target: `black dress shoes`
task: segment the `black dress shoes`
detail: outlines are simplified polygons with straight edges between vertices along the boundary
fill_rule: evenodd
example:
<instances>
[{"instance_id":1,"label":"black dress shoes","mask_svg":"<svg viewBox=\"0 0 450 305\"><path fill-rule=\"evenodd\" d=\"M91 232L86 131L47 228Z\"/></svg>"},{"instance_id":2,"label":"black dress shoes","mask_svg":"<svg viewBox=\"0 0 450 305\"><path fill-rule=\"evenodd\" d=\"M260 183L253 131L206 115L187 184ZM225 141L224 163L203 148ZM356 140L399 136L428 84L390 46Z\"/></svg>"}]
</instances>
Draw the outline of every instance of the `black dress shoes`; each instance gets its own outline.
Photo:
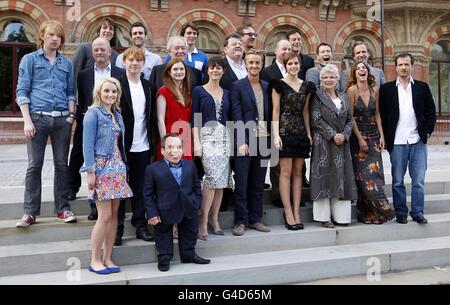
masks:
<instances>
[{"instance_id":1,"label":"black dress shoes","mask_svg":"<svg viewBox=\"0 0 450 305\"><path fill-rule=\"evenodd\" d=\"M407 216L397 216L396 219L397 222L401 224L407 224L408 220L407 222Z\"/></svg>"},{"instance_id":2,"label":"black dress shoes","mask_svg":"<svg viewBox=\"0 0 450 305\"><path fill-rule=\"evenodd\" d=\"M181 258L181 263L186 263L203 264L208 264L212 261L210 259L206 259L202 258L195 253L193 257L191 258Z\"/></svg>"},{"instance_id":3,"label":"black dress shoes","mask_svg":"<svg viewBox=\"0 0 450 305\"><path fill-rule=\"evenodd\" d=\"M419 224L427 224L428 222L428 221L424 216L421 216L413 218L413 221L417 222Z\"/></svg>"},{"instance_id":4,"label":"black dress shoes","mask_svg":"<svg viewBox=\"0 0 450 305\"><path fill-rule=\"evenodd\" d=\"M91 206L91 211L89 215L88 216L88 220L96 220L98 219L98 215L97 208L95 206Z\"/></svg>"},{"instance_id":5,"label":"black dress shoes","mask_svg":"<svg viewBox=\"0 0 450 305\"><path fill-rule=\"evenodd\" d=\"M137 239L141 239L148 242L153 241L154 241L154 239L152 235L145 229L142 229L136 232L136 237Z\"/></svg>"},{"instance_id":6,"label":"black dress shoes","mask_svg":"<svg viewBox=\"0 0 450 305\"><path fill-rule=\"evenodd\" d=\"M170 268L170 263L168 262L158 262L157 268L158 266L159 271L164 272L168 271Z\"/></svg>"},{"instance_id":7,"label":"black dress shoes","mask_svg":"<svg viewBox=\"0 0 450 305\"><path fill-rule=\"evenodd\" d=\"M124 231L124 225L119 225L117 229L114 245L114 246L118 246L122 245L122 239Z\"/></svg>"}]
</instances>

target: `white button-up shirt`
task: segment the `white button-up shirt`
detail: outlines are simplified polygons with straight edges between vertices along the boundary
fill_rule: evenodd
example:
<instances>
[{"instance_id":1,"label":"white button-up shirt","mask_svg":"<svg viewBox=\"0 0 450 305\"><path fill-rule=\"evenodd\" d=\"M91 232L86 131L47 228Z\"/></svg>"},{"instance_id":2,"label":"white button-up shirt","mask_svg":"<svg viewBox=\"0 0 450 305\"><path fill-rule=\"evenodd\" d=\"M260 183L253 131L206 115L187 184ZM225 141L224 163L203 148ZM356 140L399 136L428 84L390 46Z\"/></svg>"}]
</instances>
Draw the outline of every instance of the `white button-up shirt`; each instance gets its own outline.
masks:
<instances>
[{"instance_id":1,"label":"white button-up shirt","mask_svg":"<svg viewBox=\"0 0 450 305\"><path fill-rule=\"evenodd\" d=\"M227 59L229 64L236 76L237 76L238 80L242 79L246 77L248 73L246 68L245 63L243 59L241 60L242 64L240 66L235 63L230 57L226 56L226 60Z\"/></svg>"},{"instance_id":2,"label":"white button-up shirt","mask_svg":"<svg viewBox=\"0 0 450 305\"><path fill-rule=\"evenodd\" d=\"M99 69L95 63L94 68L94 82L95 84L100 80L102 79L111 77L111 63L109 62L108 66L103 70Z\"/></svg>"},{"instance_id":3,"label":"white button-up shirt","mask_svg":"<svg viewBox=\"0 0 450 305\"><path fill-rule=\"evenodd\" d=\"M287 72L285 66L282 64L280 64L277 60L275 61L280 71L284 78L285 76L286 78Z\"/></svg>"},{"instance_id":4,"label":"white button-up shirt","mask_svg":"<svg viewBox=\"0 0 450 305\"><path fill-rule=\"evenodd\" d=\"M414 144L420 141L420 137L417 130L417 121L415 113L413 106L412 91L412 85L414 84L414 80L411 78L406 90L405 90L398 77L397 79L396 85L398 89L399 111L399 118L395 134L394 145Z\"/></svg>"}]
</instances>

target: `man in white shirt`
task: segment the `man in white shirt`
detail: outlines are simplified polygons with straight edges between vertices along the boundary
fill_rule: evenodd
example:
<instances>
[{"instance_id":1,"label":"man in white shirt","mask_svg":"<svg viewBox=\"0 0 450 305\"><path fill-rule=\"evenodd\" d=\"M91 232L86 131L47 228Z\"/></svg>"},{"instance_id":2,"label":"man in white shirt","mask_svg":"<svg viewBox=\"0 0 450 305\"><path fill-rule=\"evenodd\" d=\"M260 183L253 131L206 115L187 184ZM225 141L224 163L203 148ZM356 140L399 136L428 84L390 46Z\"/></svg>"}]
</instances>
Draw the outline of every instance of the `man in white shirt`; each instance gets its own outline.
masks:
<instances>
[{"instance_id":1,"label":"man in white shirt","mask_svg":"<svg viewBox=\"0 0 450 305\"><path fill-rule=\"evenodd\" d=\"M146 80L149 80L153 67L162 64L162 60L160 56L147 50L145 47L145 43L147 39L147 30L143 23L137 22L131 26L130 31L130 36L132 40L133 45L141 49L145 54L145 63L142 71ZM126 67L123 60L123 54L120 54L117 58L115 65L123 69Z\"/></svg>"},{"instance_id":2,"label":"man in white shirt","mask_svg":"<svg viewBox=\"0 0 450 305\"><path fill-rule=\"evenodd\" d=\"M410 53L403 53L395 56L396 71L398 76L396 81L388 82L381 86L379 96L379 106L385 138L386 148L389 152L392 166L392 184L393 202L396 214L396 222L403 224L407 224L408 209L406 202L407 197L404 182L404 177L407 167L412 180L411 205L410 214L413 220L420 224L426 224L427 220L424 216L424 183L427 164L427 141L434 129L436 118L436 111L434 101L428 84L412 78L414 59Z\"/></svg>"},{"instance_id":3,"label":"man in white shirt","mask_svg":"<svg viewBox=\"0 0 450 305\"><path fill-rule=\"evenodd\" d=\"M231 84L235 81L247 77L247 69L245 63L243 59L244 53L241 41L241 36L236 33L232 33L226 37L224 44L225 62L227 66L223 77L220 82L221 87L228 90L231 88Z\"/></svg>"},{"instance_id":4,"label":"man in white shirt","mask_svg":"<svg viewBox=\"0 0 450 305\"><path fill-rule=\"evenodd\" d=\"M81 176L79 171L84 161L82 149L82 144L83 124L84 114L92 103L93 99L92 92L96 82L103 78L112 77L118 78L124 71L118 67L112 66L110 61L112 50L108 40L99 36L91 44L94 61L93 65L79 72L77 79L78 98L77 117L77 123L74 135L72 149L70 154L69 167L69 190L68 194L69 200L74 200L81 186ZM91 206L91 211L87 218L90 220L97 220L97 210L94 200L88 200Z\"/></svg>"}]
</instances>

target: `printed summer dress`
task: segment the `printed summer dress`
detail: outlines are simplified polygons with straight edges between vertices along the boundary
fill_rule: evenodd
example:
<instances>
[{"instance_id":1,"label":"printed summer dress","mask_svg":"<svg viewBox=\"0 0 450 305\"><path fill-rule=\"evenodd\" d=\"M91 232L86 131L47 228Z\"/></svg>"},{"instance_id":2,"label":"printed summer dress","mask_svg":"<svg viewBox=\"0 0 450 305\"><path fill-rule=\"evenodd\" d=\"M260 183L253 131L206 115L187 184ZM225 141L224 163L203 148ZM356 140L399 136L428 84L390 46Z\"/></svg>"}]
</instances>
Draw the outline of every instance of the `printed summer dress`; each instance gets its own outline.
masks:
<instances>
[{"instance_id":1,"label":"printed summer dress","mask_svg":"<svg viewBox=\"0 0 450 305\"><path fill-rule=\"evenodd\" d=\"M122 135L122 130L118 124L114 124L116 132L115 137L115 147L113 155L110 157L98 156L95 158L96 164L95 174L96 178L93 197L95 201L105 201L113 199L122 199L132 197L133 195L132 191L127 182L126 166L122 160L118 144L118 142Z\"/></svg>"}]
</instances>

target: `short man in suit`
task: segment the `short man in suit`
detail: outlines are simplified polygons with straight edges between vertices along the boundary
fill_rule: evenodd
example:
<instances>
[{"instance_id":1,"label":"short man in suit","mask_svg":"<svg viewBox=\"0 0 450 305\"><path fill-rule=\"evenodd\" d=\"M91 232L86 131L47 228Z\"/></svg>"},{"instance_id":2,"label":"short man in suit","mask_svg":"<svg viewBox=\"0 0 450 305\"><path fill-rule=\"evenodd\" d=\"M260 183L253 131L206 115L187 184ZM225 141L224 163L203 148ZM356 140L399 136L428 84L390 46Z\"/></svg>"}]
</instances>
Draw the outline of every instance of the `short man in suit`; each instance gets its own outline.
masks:
<instances>
[{"instance_id":1,"label":"short man in suit","mask_svg":"<svg viewBox=\"0 0 450 305\"><path fill-rule=\"evenodd\" d=\"M209 264L211 260L202 258L196 254L195 249L198 233L198 213L201 202L201 185L197 175L195 165L191 160L182 160L182 139L175 134L167 134L162 138L161 149L164 160L157 161L146 167L144 183L144 199L147 212L148 224L154 225L154 232L155 242L158 253L158 270L168 272L173 254L173 224L178 224L179 244L181 263Z\"/></svg>"},{"instance_id":2,"label":"short man in suit","mask_svg":"<svg viewBox=\"0 0 450 305\"><path fill-rule=\"evenodd\" d=\"M131 25L130 31L130 35L133 45L134 46L140 48L145 54L145 63L142 70L145 79L149 80L153 67L157 66L162 64L162 60L160 56L156 54L151 52L145 48L145 44L148 38L147 33L147 29L143 23L139 22L136 22ZM118 55L115 63L116 66L125 69L124 57L123 53Z\"/></svg>"},{"instance_id":3,"label":"short man in suit","mask_svg":"<svg viewBox=\"0 0 450 305\"><path fill-rule=\"evenodd\" d=\"M188 44L185 37L178 36L173 36L168 39L167 47L169 54L171 58L181 58L184 62L188 49ZM166 63L154 67L151 73L150 82L155 86L158 91L163 85L163 75L165 70L168 64ZM190 87L191 93L193 88L202 84L202 75L201 71L192 67L188 65L187 67L189 72L190 83Z\"/></svg>"},{"instance_id":4,"label":"short man in suit","mask_svg":"<svg viewBox=\"0 0 450 305\"><path fill-rule=\"evenodd\" d=\"M230 92L230 99L232 103L232 118L235 124L235 143L237 150L235 160L234 176L235 180L235 225L233 231L234 236L240 236L244 234L246 226L262 232L270 232L269 228L262 223L263 211L263 192L268 160L270 156L271 139L270 134L271 111L267 89L268 83L260 79L259 75L263 65L263 55L261 51L250 49L246 53L245 61L248 71L248 76L233 83Z\"/></svg>"},{"instance_id":5,"label":"short man in suit","mask_svg":"<svg viewBox=\"0 0 450 305\"><path fill-rule=\"evenodd\" d=\"M92 53L94 60L94 65L86 69L79 72L77 78L78 96L77 121L69 163L69 193L76 194L81 186L81 176L79 171L84 161L82 147L83 123L84 115L93 101L92 93L95 83L101 79L109 77L119 78L125 71L111 64L110 59L112 51L108 40L99 36L92 43ZM91 211L87 218L90 220L97 220L97 209L94 201L90 201Z\"/></svg>"},{"instance_id":6,"label":"short man in suit","mask_svg":"<svg viewBox=\"0 0 450 305\"><path fill-rule=\"evenodd\" d=\"M367 45L363 42L357 42L352 48L352 55L355 62L363 62L367 64L369 59L370 55ZM385 76L383 70L369 65L371 74L375 76L376 80L376 85L379 89L381 85L385 83ZM350 71L346 70L342 72L340 82L340 86L343 91L345 89L348 78Z\"/></svg>"},{"instance_id":7,"label":"short man in suit","mask_svg":"<svg viewBox=\"0 0 450 305\"><path fill-rule=\"evenodd\" d=\"M298 54L299 57L301 57L301 61L302 65L300 71L298 75L300 79L305 80L306 73L308 69L313 68L315 65L314 60L312 57L301 52L302 46L302 38L301 31L298 29L297 29L289 31L286 35L286 39L291 43L292 51Z\"/></svg>"},{"instance_id":8,"label":"short man in suit","mask_svg":"<svg viewBox=\"0 0 450 305\"><path fill-rule=\"evenodd\" d=\"M332 46L330 44L322 42L317 46L316 51L316 55L318 62L319 60L319 65L315 67L309 69L306 74L305 81L313 83L318 90L320 87L320 72L323 67L331 62L333 58L332 50ZM339 82L336 87L336 90L341 91L340 84Z\"/></svg>"},{"instance_id":9,"label":"short man in suit","mask_svg":"<svg viewBox=\"0 0 450 305\"><path fill-rule=\"evenodd\" d=\"M424 183L427 164L427 140L431 135L435 127L436 117L434 100L428 84L411 78L414 60L411 54L403 53L395 57L396 72L398 76L396 81L389 82L381 86L379 96L379 106L385 138L385 145L390 154L390 158L392 166L392 186L393 200L397 222L403 224L407 223L408 208L406 204L406 192L404 184L404 176L408 167L412 182L411 207L410 214L413 220L420 224L426 224L427 220L424 216Z\"/></svg>"},{"instance_id":10,"label":"short man in suit","mask_svg":"<svg viewBox=\"0 0 450 305\"><path fill-rule=\"evenodd\" d=\"M140 48L136 47L130 47L123 54L123 58L126 73L119 78L122 89L120 105L125 128L125 150L127 158L128 174L129 184L133 192L133 197L131 197L132 215L131 223L136 229L136 238L146 241L153 241L153 238L147 228L147 221L145 215L145 209L143 195L143 186L144 182L145 168L151 161L151 152L156 145L156 116L153 112L156 108L151 105L155 103L156 90L144 77L141 72L146 59L144 51ZM118 225L115 242L116 246L121 245L124 230L125 208L125 200L123 200L120 206L118 216Z\"/></svg>"}]
</instances>

